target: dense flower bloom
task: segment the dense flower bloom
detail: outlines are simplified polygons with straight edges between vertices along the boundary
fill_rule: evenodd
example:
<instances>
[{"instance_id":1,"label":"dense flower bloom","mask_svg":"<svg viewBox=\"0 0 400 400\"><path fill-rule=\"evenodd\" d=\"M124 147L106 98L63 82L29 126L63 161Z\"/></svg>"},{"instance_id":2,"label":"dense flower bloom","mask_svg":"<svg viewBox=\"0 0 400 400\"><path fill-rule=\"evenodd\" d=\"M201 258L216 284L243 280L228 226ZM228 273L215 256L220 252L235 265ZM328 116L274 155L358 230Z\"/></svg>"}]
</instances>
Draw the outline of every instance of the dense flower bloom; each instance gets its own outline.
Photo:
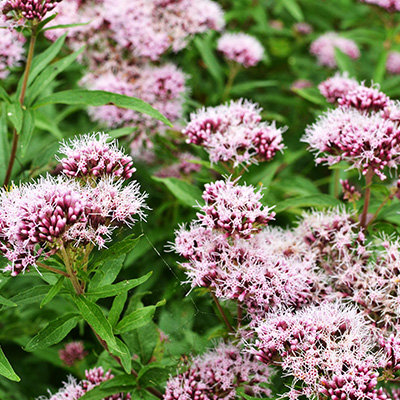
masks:
<instances>
[{"instance_id":1,"label":"dense flower bloom","mask_svg":"<svg viewBox=\"0 0 400 400\"><path fill-rule=\"evenodd\" d=\"M284 146L282 142L282 134L286 128L277 128L274 121L271 125L261 121L261 110L258 105L245 100L239 100L215 107L203 108L191 114L189 123L181 132L188 137L187 142L203 146L209 152L211 162L231 161L235 167L241 164L249 164L259 161L268 161L274 157L277 151L281 150Z\"/></svg>"},{"instance_id":2,"label":"dense flower bloom","mask_svg":"<svg viewBox=\"0 0 400 400\"><path fill-rule=\"evenodd\" d=\"M243 65L246 68L257 65L263 59L264 50L259 41L253 37L244 33L226 33L220 37L218 41L217 48L228 60L231 60Z\"/></svg>"},{"instance_id":3,"label":"dense flower bloom","mask_svg":"<svg viewBox=\"0 0 400 400\"><path fill-rule=\"evenodd\" d=\"M384 92L379 91L377 87L367 87L363 84L358 86L347 91L338 101L339 105L346 107L350 107L355 108L361 111L377 111L382 110L389 106L391 102L390 98L383 93Z\"/></svg>"},{"instance_id":4,"label":"dense flower bloom","mask_svg":"<svg viewBox=\"0 0 400 400\"><path fill-rule=\"evenodd\" d=\"M85 373L86 379L78 382L71 375L68 379L68 382L65 382L63 387L56 393L47 397L41 396L36 400L77 400L91 390L105 381L112 379L114 376L110 370L105 373L102 367L97 367L90 370L86 370ZM102 400L131 400L131 394L118 393L107 397Z\"/></svg>"},{"instance_id":5,"label":"dense flower bloom","mask_svg":"<svg viewBox=\"0 0 400 400\"><path fill-rule=\"evenodd\" d=\"M271 209L262 206L260 201L262 197L260 191L256 192L254 187L243 185L237 185L237 181L228 180L205 184L205 190L202 196L206 204L201 207L201 211L197 215L202 224L209 229L215 229L220 230L229 236L248 238L256 233L271 220L275 217L275 213L270 211Z\"/></svg>"},{"instance_id":6,"label":"dense flower bloom","mask_svg":"<svg viewBox=\"0 0 400 400\"><path fill-rule=\"evenodd\" d=\"M224 27L223 12L218 4L210 0L185 0L177 1L155 0L128 0L120 1L117 9L113 0L105 0L94 4L89 2L81 2L77 0L68 0L74 4L58 8L63 23L71 23L92 21L89 26L83 26L72 29L69 33L69 41L75 49L88 41L88 56L97 58L102 55L98 54L99 42L103 48L103 60L118 53L112 49L117 43L117 48L129 50L134 58L142 57L156 61L168 50L179 51L185 46L190 36L212 29L219 30ZM51 32L50 35L53 39L58 33Z\"/></svg>"},{"instance_id":7,"label":"dense flower bloom","mask_svg":"<svg viewBox=\"0 0 400 400\"><path fill-rule=\"evenodd\" d=\"M107 134L101 133L89 134L78 137L68 142L64 142L59 152L67 156L59 160L63 168L63 173L70 177L76 178L110 176L117 178L129 179L136 170L133 166L132 158L119 150L115 141L107 142L111 139Z\"/></svg>"},{"instance_id":8,"label":"dense flower bloom","mask_svg":"<svg viewBox=\"0 0 400 400\"><path fill-rule=\"evenodd\" d=\"M360 170L364 175L370 170L383 180L387 178L383 171L384 167L396 168L399 161L400 147L400 130L397 124L377 113L366 114L355 109L342 107L329 111L320 116L318 121L307 128L302 140L308 143L310 149L317 152L317 163L325 161L328 165L332 165L342 160L349 162L351 166Z\"/></svg>"},{"instance_id":9,"label":"dense flower bloom","mask_svg":"<svg viewBox=\"0 0 400 400\"><path fill-rule=\"evenodd\" d=\"M76 362L84 359L88 353L84 350L84 347L82 342L72 342L67 344L66 344L64 348L59 350L59 357L63 362L65 365L69 366L73 366Z\"/></svg>"},{"instance_id":10,"label":"dense flower bloom","mask_svg":"<svg viewBox=\"0 0 400 400\"><path fill-rule=\"evenodd\" d=\"M45 15L50 11L54 9L58 3L63 0L7 0L0 3L0 7L2 12L6 17L7 19L24 20L34 20L38 22L42 20Z\"/></svg>"},{"instance_id":11,"label":"dense flower bloom","mask_svg":"<svg viewBox=\"0 0 400 400\"><path fill-rule=\"evenodd\" d=\"M387 398L382 389L376 389L380 357L373 353L370 332L361 314L354 308L336 303L327 303L320 306L311 306L294 314L289 311L269 314L261 325L256 328L257 338L251 351L262 362L269 364L277 361L281 363L283 370L294 376L293 389L289 395L294 396L294 390L310 399L320 393L333 400L342 399L360 400L365 399L376 399L383 400ZM303 383L302 389L297 389L296 382Z\"/></svg>"},{"instance_id":12,"label":"dense flower bloom","mask_svg":"<svg viewBox=\"0 0 400 400\"><path fill-rule=\"evenodd\" d=\"M400 11L400 1L398 0L358 0L360 1L369 4L375 5L383 8L390 12L393 12Z\"/></svg>"},{"instance_id":13,"label":"dense flower bloom","mask_svg":"<svg viewBox=\"0 0 400 400\"><path fill-rule=\"evenodd\" d=\"M400 74L400 53L395 51L391 51L388 55L386 63L386 68L389 73L394 74Z\"/></svg>"},{"instance_id":14,"label":"dense flower bloom","mask_svg":"<svg viewBox=\"0 0 400 400\"><path fill-rule=\"evenodd\" d=\"M19 61L21 61L24 55L24 50L23 45L25 42L23 35L19 34L14 30L2 29L0 37L0 79L5 79L9 73L9 68L17 65Z\"/></svg>"},{"instance_id":15,"label":"dense flower bloom","mask_svg":"<svg viewBox=\"0 0 400 400\"><path fill-rule=\"evenodd\" d=\"M256 396L270 396L270 390L261 386L262 383L268 383L271 373L268 368L259 363L248 353L242 354L238 348L232 345L228 345L221 343L214 349L194 358L188 370L175 377L171 377L167 383L166 393L164 395L164 400L177 400L194 399L213 400L217 399L228 400L236 398L236 389L240 387L247 388Z\"/></svg>"},{"instance_id":16,"label":"dense flower bloom","mask_svg":"<svg viewBox=\"0 0 400 400\"><path fill-rule=\"evenodd\" d=\"M316 56L319 64L325 66L333 68L337 66L335 58L335 48L340 49L343 53L347 54L350 58L355 59L359 58L360 52L356 43L352 40L341 37L334 32L328 32L317 39L312 43L310 48L310 52Z\"/></svg>"},{"instance_id":17,"label":"dense flower bloom","mask_svg":"<svg viewBox=\"0 0 400 400\"><path fill-rule=\"evenodd\" d=\"M328 102L333 103L337 102L337 101L351 90L359 86L358 82L354 79L349 77L348 73L346 72L342 74L337 73L332 77L320 83L318 87L322 95L326 98Z\"/></svg>"}]
</instances>

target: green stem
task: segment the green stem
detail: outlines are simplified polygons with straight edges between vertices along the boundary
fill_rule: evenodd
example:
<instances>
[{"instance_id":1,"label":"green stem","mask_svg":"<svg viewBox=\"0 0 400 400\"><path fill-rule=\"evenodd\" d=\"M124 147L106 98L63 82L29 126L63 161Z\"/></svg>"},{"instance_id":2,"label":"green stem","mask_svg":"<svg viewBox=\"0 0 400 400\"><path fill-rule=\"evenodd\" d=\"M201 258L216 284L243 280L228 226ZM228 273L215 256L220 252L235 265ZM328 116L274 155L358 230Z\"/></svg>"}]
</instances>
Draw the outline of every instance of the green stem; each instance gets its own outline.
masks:
<instances>
[{"instance_id":1,"label":"green stem","mask_svg":"<svg viewBox=\"0 0 400 400\"><path fill-rule=\"evenodd\" d=\"M52 267L46 265L40 262L36 262L36 265L40 267L49 271L57 273L69 278L70 277L68 273L65 272Z\"/></svg>"},{"instance_id":2,"label":"green stem","mask_svg":"<svg viewBox=\"0 0 400 400\"><path fill-rule=\"evenodd\" d=\"M34 53L34 49L36 41L36 26L33 26L30 41L28 53L27 60L24 73L22 86L19 100L22 108L23 107L27 86L28 80L33 58ZM9 184L11 177L13 167L17 153L19 137L19 133L14 128L13 134L13 138L12 145L9 162L3 184L5 187Z\"/></svg>"},{"instance_id":3,"label":"green stem","mask_svg":"<svg viewBox=\"0 0 400 400\"><path fill-rule=\"evenodd\" d=\"M68 275L69 278L73 286L75 291L78 295L83 295L84 291L81 286L74 270L73 266L71 265L70 258L63 244L60 249L62 254L62 256Z\"/></svg>"},{"instance_id":4,"label":"green stem","mask_svg":"<svg viewBox=\"0 0 400 400\"><path fill-rule=\"evenodd\" d=\"M233 63L231 64L230 65L228 79L222 97L222 101L225 102L228 98L233 85L235 79L237 75L241 68L241 65L237 63Z\"/></svg>"},{"instance_id":5,"label":"green stem","mask_svg":"<svg viewBox=\"0 0 400 400\"><path fill-rule=\"evenodd\" d=\"M371 192L371 186L372 180L374 173L372 169L370 168L369 167L365 177L366 181L366 187L364 203L362 214L360 218L360 226L364 229L367 225L367 218Z\"/></svg>"},{"instance_id":6,"label":"green stem","mask_svg":"<svg viewBox=\"0 0 400 400\"><path fill-rule=\"evenodd\" d=\"M230 332L234 332L234 330L228 320L218 300L218 299L212 291L211 294L211 295L221 316L226 326Z\"/></svg>"},{"instance_id":7,"label":"green stem","mask_svg":"<svg viewBox=\"0 0 400 400\"><path fill-rule=\"evenodd\" d=\"M335 169L334 172L334 197L337 198L338 198L339 194L339 185L340 175L340 171L339 169Z\"/></svg>"}]
</instances>

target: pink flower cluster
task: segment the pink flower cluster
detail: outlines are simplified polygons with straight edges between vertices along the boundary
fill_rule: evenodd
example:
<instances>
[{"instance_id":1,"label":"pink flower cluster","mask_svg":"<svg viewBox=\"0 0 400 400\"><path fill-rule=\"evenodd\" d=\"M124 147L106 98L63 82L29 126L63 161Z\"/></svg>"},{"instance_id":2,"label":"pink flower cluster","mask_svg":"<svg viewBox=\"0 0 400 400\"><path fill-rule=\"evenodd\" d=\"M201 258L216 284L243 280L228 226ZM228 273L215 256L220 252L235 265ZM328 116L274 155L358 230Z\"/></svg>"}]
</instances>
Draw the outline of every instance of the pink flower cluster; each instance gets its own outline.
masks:
<instances>
[{"instance_id":1,"label":"pink flower cluster","mask_svg":"<svg viewBox=\"0 0 400 400\"><path fill-rule=\"evenodd\" d=\"M308 127L302 141L307 142L311 150L316 152L318 156L316 160L317 163L324 162L331 165L343 160L348 162L352 167L360 170L364 175L371 171L382 179L386 179L385 168L396 168L400 160L399 156L400 150L400 129L398 125L398 112L396 104L387 96L375 87L367 87L362 84L345 92L338 100L340 106L323 114L316 123Z\"/></svg>"},{"instance_id":2,"label":"pink flower cluster","mask_svg":"<svg viewBox=\"0 0 400 400\"><path fill-rule=\"evenodd\" d=\"M90 370L86 370L85 373L86 378L78 383L71 375L68 379L68 382L65 382L63 387L56 393L52 395L50 392L50 397L41 396L36 400L77 400L103 382L114 378L114 374L111 374L111 370L104 372L103 367L97 367ZM102 400L131 400L131 394L118 393L105 398Z\"/></svg>"},{"instance_id":3,"label":"pink flower cluster","mask_svg":"<svg viewBox=\"0 0 400 400\"><path fill-rule=\"evenodd\" d=\"M24 50L23 46L25 42L24 36L20 34L14 30L2 29L0 37L0 79L4 79L8 76L9 72L9 68L14 66L18 64L18 62L22 60L24 55Z\"/></svg>"},{"instance_id":4,"label":"pink flower cluster","mask_svg":"<svg viewBox=\"0 0 400 400\"><path fill-rule=\"evenodd\" d=\"M230 400L236 398L236 389L240 388L249 389L253 396L270 396L270 390L260 385L268 383L271 375L269 369L258 362L248 353L240 352L240 349L232 345L227 345L221 342L217 347L193 359L191 365L187 371L169 379L164 397L165 400L183 400L187 399L200 400Z\"/></svg>"},{"instance_id":5,"label":"pink flower cluster","mask_svg":"<svg viewBox=\"0 0 400 400\"><path fill-rule=\"evenodd\" d=\"M242 65L246 68L257 65L262 59L264 54L264 49L260 42L255 38L244 33L225 33L218 39L217 50L221 52L227 59Z\"/></svg>"},{"instance_id":6,"label":"pink flower cluster","mask_svg":"<svg viewBox=\"0 0 400 400\"><path fill-rule=\"evenodd\" d=\"M395 51L391 51L388 55L386 63L386 68L389 73L397 75L400 74L400 52ZM400 6L400 1L399 4Z\"/></svg>"},{"instance_id":7,"label":"pink flower cluster","mask_svg":"<svg viewBox=\"0 0 400 400\"><path fill-rule=\"evenodd\" d=\"M383 8L390 12L393 12L400 11L400 1L398 0L358 0L364 3L375 5Z\"/></svg>"},{"instance_id":8,"label":"pink flower cluster","mask_svg":"<svg viewBox=\"0 0 400 400\"><path fill-rule=\"evenodd\" d=\"M271 125L261 121L261 110L257 104L243 99L215 107L203 108L191 114L189 122L182 132L187 137L187 142L203 146L209 154L211 162L216 163L221 161L233 163L234 168L241 164L248 164L271 160L277 152L283 149L282 134L286 128L277 128L274 121Z\"/></svg>"},{"instance_id":9,"label":"pink flower cluster","mask_svg":"<svg viewBox=\"0 0 400 400\"><path fill-rule=\"evenodd\" d=\"M319 64L323 66L327 66L334 69L337 65L335 57L335 48L337 48L354 60L360 58L360 52L358 47L356 43L352 40L341 37L337 33L333 32L329 32L324 34L311 43L310 52L316 56Z\"/></svg>"},{"instance_id":10,"label":"pink flower cluster","mask_svg":"<svg viewBox=\"0 0 400 400\"><path fill-rule=\"evenodd\" d=\"M253 186L237 185L237 181L227 180L223 181L219 181L205 185L205 190L202 196L205 202L205 204L197 215L203 226L210 230L220 230L228 236L241 237L246 239L251 237L256 233L260 231L262 227L268 224L268 222L274 218L275 214L267 208L263 208L260 202L262 196L260 192L255 192Z\"/></svg>"},{"instance_id":11,"label":"pink flower cluster","mask_svg":"<svg viewBox=\"0 0 400 400\"><path fill-rule=\"evenodd\" d=\"M7 0L0 4L2 14L5 15L6 19L21 20L35 20L36 22L40 22L48 12L52 11L61 0Z\"/></svg>"},{"instance_id":12,"label":"pink flower cluster","mask_svg":"<svg viewBox=\"0 0 400 400\"><path fill-rule=\"evenodd\" d=\"M113 0L104 0L95 4L76 0L69 0L72 4L62 4L57 10L63 23L90 22L90 26L76 27L69 34L69 39L75 47L80 47L86 40L96 48L96 43L112 42L117 44L117 48L127 50L134 58L141 57L156 61L170 48L174 51L179 51L185 46L190 36L212 29L219 30L224 27L223 12L219 5L211 0L181 0L177 1L151 0L127 0L119 1L117 9ZM59 17L54 24L61 23ZM104 60L108 54L103 53ZM54 37L53 31L50 35Z\"/></svg>"},{"instance_id":13,"label":"pink flower cluster","mask_svg":"<svg viewBox=\"0 0 400 400\"><path fill-rule=\"evenodd\" d=\"M304 395L310 399L321 394L332 400L344 399L357 400L365 399L384 400L388 398L381 388L377 389L378 379L379 355L372 352L372 345L370 333L364 319L355 308L334 303L326 303L319 306L312 306L303 309L294 314L289 311L276 313L267 315L266 319L256 329L257 338L251 350L259 360L267 364L279 363L284 371L294 377L293 387L288 397L292 399ZM303 385L299 390L298 382Z\"/></svg>"},{"instance_id":14,"label":"pink flower cluster","mask_svg":"<svg viewBox=\"0 0 400 400\"><path fill-rule=\"evenodd\" d=\"M88 352L84 350L84 347L82 342L72 342L67 344L66 344L64 348L59 350L58 354L60 359L65 365L69 366L73 366L77 361L81 361L82 360L87 356Z\"/></svg>"},{"instance_id":15,"label":"pink flower cluster","mask_svg":"<svg viewBox=\"0 0 400 400\"><path fill-rule=\"evenodd\" d=\"M96 168L97 176L103 176L97 182L73 179L83 170L69 162L66 170L69 174L56 178L42 178L36 182L22 185L18 187L12 187L10 191L2 190L0 200L0 250L11 263L5 270L11 270L13 275L17 275L28 267L34 265L40 257L46 258L56 253L70 243L74 245L92 243L102 248L116 226L133 224L136 217L144 217L143 209L146 208L144 201L146 194L140 194L138 182L132 182L124 187L119 168L107 170L107 165L103 166L103 172ZM118 155L121 160L115 159L115 166L127 159L122 153L118 153L112 143L107 150L105 142L106 136L101 134L101 140L98 146L93 144L94 136L84 136L81 142L73 141L73 147L69 149L64 143L63 150L68 154L73 154L78 147L83 155L91 153L92 160L98 160L106 154ZM133 170L130 164L126 176L130 175Z\"/></svg>"},{"instance_id":16,"label":"pink flower cluster","mask_svg":"<svg viewBox=\"0 0 400 400\"><path fill-rule=\"evenodd\" d=\"M342 74L337 73L332 77L326 80L319 84L318 88L323 96L326 98L328 102L333 103L337 102L341 98L351 90L355 89L359 86L358 82L354 79L349 77L348 73L346 72Z\"/></svg>"}]
</instances>

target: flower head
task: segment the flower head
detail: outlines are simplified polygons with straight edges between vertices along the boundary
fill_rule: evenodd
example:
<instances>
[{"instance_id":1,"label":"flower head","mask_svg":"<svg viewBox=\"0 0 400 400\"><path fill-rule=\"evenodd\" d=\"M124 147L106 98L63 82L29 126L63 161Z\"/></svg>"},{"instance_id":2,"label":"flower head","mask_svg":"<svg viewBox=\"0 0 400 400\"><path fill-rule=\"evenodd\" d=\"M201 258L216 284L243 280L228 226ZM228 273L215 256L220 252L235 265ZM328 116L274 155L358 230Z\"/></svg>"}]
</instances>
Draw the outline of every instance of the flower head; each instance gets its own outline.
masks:
<instances>
[{"instance_id":1,"label":"flower head","mask_svg":"<svg viewBox=\"0 0 400 400\"><path fill-rule=\"evenodd\" d=\"M400 147L400 131L398 125L392 121L383 117L377 113L366 114L356 109L341 107L327 112L321 116L317 122L307 128L302 140L308 143L311 150L316 151L319 156L316 160L317 164L324 161L330 166L342 160L349 162L352 167L360 170L365 175L369 169L383 180L387 178L383 171L385 167L396 168L399 161Z\"/></svg>"},{"instance_id":2,"label":"flower head","mask_svg":"<svg viewBox=\"0 0 400 400\"><path fill-rule=\"evenodd\" d=\"M79 178L109 176L126 179L130 178L136 170L133 166L133 162L131 157L126 155L120 150L119 150L115 141L108 142L110 138L107 134L101 133L91 134L81 136L74 139L69 142L64 142L60 149L60 153L65 154L65 158L60 159L63 169L63 173L70 177Z\"/></svg>"},{"instance_id":3,"label":"flower head","mask_svg":"<svg viewBox=\"0 0 400 400\"><path fill-rule=\"evenodd\" d=\"M221 342L215 349L211 350L200 356L195 357L192 361L191 365L187 371L169 379L164 397L165 400L201 399L208 400L217 399L228 400L236 398L236 389L240 387L247 388L256 396L270 396L270 390L261 386L262 383L268 383L271 373L266 367L254 360L252 356L248 353L241 353L239 348L232 345L227 345Z\"/></svg>"},{"instance_id":4,"label":"flower head","mask_svg":"<svg viewBox=\"0 0 400 400\"><path fill-rule=\"evenodd\" d=\"M24 20L29 20L33 21L40 22L48 12L54 9L58 3L63 0L3 0L2 5L0 2L1 12L5 15L7 19Z\"/></svg>"},{"instance_id":5,"label":"flower head","mask_svg":"<svg viewBox=\"0 0 400 400\"><path fill-rule=\"evenodd\" d=\"M217 48L227 59L237 62L247 68L258 64L263 59L264 50L259 41L253 37L244 33L226 33L219 38Z\"/></svg>"},{"instance_id":6,"label":"flower head","mask_svg":"<svg viewBox=\"0 0 400 400\"><path fill-rule=\"evenodd\" d=\"M63 361L65 365L70 366L74 365L76 362L84 359L88 353L84 350L84 347L82 342L72 342L67 344L66 344L64 348L59 350L59 358Z\"/></svg>"},{"instance_id":7,"label":"flower head","mask_svg":"<svg viewBox=\"0 0 400 400\"><path fill-rule=\"evenodd\" d=\"M356 43L352 40L341 37L334 32L329 32L324 34L318 38L312 43L310 48L310 52L316 56L319 64L325 66L333 68L337 66L335 58L335 48L339 49L353 59L356 59L360 57L360 52Z\"/></svg>"},{"instance_id":8,"label":"flower head","mask_svg":"<svg viewBox=\"0 0 400 400\"><path fill-rule=\"evenodd\" d=\"M230 101L229 104L206 108L191 114L190 121L182 133L188 137L187 142L203 146L208 152L212 162L231 161L235 167L241 164L250 164L259 161L269 161L283 148L282 135L285 129L276 127L275 122L268 124L261 121L261 110L258 105L245 100Z\"/></svg>"},{"instance_id":9,"label":"flower head","mask_svg":"<svg viewBox=\"0 0 400 400\"><path fill-rule=\"evenodd\" d=\"M322 95L326 98L328 102L333 103L337 102L340 98L347 94L350 90L354 89L359 86L358 82L354 79L349 77L348 73L346 72L342 74L337 73L332 77L320 83L318 87Z\"/></svg>"},{"instance_id":10,"label":"flower head","mask_svg":"<svg viewBox=\"0 0 400 400\"><path fill-rule=\"evenodd\" d=\"M369 4L375 5L385 9L390 12L396 12L400 11L400 1L398 0L358 0L360 1Z\"/></svg>"}]
</instances>

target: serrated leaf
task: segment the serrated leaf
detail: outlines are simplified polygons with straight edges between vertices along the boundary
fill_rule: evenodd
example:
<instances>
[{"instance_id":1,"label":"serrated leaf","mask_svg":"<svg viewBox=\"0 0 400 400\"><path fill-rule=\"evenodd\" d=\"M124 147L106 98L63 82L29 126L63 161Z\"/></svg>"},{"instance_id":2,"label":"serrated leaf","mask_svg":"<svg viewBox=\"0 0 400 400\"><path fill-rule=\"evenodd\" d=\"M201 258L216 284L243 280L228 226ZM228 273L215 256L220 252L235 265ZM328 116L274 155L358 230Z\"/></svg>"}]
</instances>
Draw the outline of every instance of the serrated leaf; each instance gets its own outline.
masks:
<instances>
[{"instance_id":1,"label":"serrated leaf","mask_svg":"<svg viewBox=\"0 0 400 400\"><path fill-rule=\"evenodd\" d=\"M107 285L98 287L95 289L88 291L87 296L90 297L103 298L112 297L128 291L138 286L147 281L152 274L152 271L147 274L139 278L135 279L126 280L113 285Z\"/></svg>"},{"instance_id":2,"label":"serrated leaf","mask_svg":"<svg viewBox=\"0 0 400 400\"><path fill-rule=\"evenodd\" d=\"M117 277L122 268L126 255L121 255L120 257L116 256L95 264L97 268L95 275L90 279L88 290L91 291L100 286L105 286L111 284Z\"/></svg>"},{"instance_id":3,"label":"serrated leaf","mask_svg":"<svg viewBox=\"0 0 400 400\"><path fill-rule=\"evenodd\" d=\"M136 379L133 375L125 375L119 376L103 382L89 391L80 398L80 400L102 400L106 397L116 394L121 393L128 393L136 389L137 386Z\"/></svg>"},{"instance_id":4,"label":"serrated leaf","mask_svg":"<svg viewBox=\"0 0 400 400\"><path fill-rule=\"evenodd\" d=\"M65 277L64 276L60 276L57 281L55 285L51 287L51 288L45 297L42 301L40 305L40 309L41 308L53 299L62 288Z\"/></svg>"},{"instance_id":5,"label":"serrated leaf","mask_svg":"<svg viewBox=\"0 0 400 400\"><path fill-rule=\"evenodd\" d=\"M44 98L35 103L34 108L38 108L50 104L58 104L79 105L94 106L113 105L122 108L131 109L150 116L172 127L172 125L169 120L147 103L140 99L105 91L77 89L78 90L67 90L58 92Z\"/></svg>"},{"instance_id":6,"label":"serrated leaf","mask_svg":"<svg viewBox=\"0 0 400 400\"><path fill-rule=\"evenodd\" d=\"M110 324L104 315L100 307L96 304L81 296L74 295L73 299L79 310L81 314L86 321L92 328L107 344L111 352L119 354L119 350Z\"/></svg>"},{"instance_id":7,"label":"serrated leaf","mask_svg":"<svg viewBox=\"0 0 400 400\"><path fill-rule=\"evenodd\" d=\"M50 286L46 285L39 285L28 289L10 298L9 300L15 303L19 306L29 304L34 304L34 303L42 300L48 292L50 290Z\"/></svg>"},{"instance_id":8,"label":"serrated leaf","mask_svg":"<svg viewBox=\"0 0 400 400\"><path fill-rule=\"evenodd\" d=\"M292 208L315 207L333 207L342 204L340 201L331 196L324 194L319 194L317 195L308 196L302 197L298 197L289 199L279 202L277 206L274 210L278 213L284 210Z\"/></svg>"},{"instance_id":9,"label":"serrated leaf","mask_svg":"<svg viewBox=\"0 0 400 400\"><path fill-rule=\"evenodd\" d=\"M31 105L37 97L43 90L43 88L48 86L59 74L71 65L84 50L85 46L82 46L79 50L61 59L46 67L35 80L29 88L27 92L27 96L26 104Z\"/></svg>"},{"instance_id":10,"label":"serrated leaf","mask_svg":"<svg viewBox=\"0 0 400 400\"><path fill-rule=\"evenodd\" d=\"M147 365L140 370L138 374L138 381L139 385L145 388L147 387L151 387L160 385L160 383L165 382L168 378L170 371L170 369L158 363L152 363Z\"/></svg>"},{"instance_id":11,"label":"serrated leaf","mask_svg":"<svg viewBox=\"0 0 400 400\"><path fill-rule=\"evenodd\" d=\"M155 312L157 306L148 306L134 311L130 314L122 319L117 325L115 329L116 334L127 332L136 329L145 325L151 322Z\"/></svg>"},{"instance_id":12,"label":"serrated leaf","mask_svg":"<svg viewBox=\"0 0 400 400\"><path fill-rule=\"evenodd\" d=\"M23 114L23 122L22 129L20 133L20 156L23 157L25 156L29 146L32 136L35 125L35 111L31 109L26 109Z\"/></svg>"},{"instance_id":13,"label":"serrated leaf","mask_svg":"<svg viewBox=\"0 0 400 400\"><path fill-rule=\"evenodd\" d=\"M65 338L70 331L75 327L79 320L79 314L75 313L69 313L52 321L35 336L29 341L25 348L26 351L31 352L37 350L46 348L58 343Z\"/></svg>"},{"instance_id":14,"label":"serrated leaf","mask_svg":"<svg viewBox=\"0 0 400 400\"><path fill-rule=\"evenodd\" d=\"M199 188L189 183L173 177L161 178L153 176L152 179L157 182L163 183L174 196L182 203L191 207L196 206L197 202L201 202L202 198L202 193Z\"/></svg>"},{"instance_id":15,"label":"serrated leaf","mask_svg":"<svg viewBox=\"0 0 400 400\"><path fill-rule=\"evenodd\" d=\"M132 356L128 348L124 342L123 342L118 338L116 338L117 346L120 352L119 357L121 361L121 363L124 369L127 374L131 374L132 366Z\"/></svg>"},{"instance_id":16,"label":"serrated leaf","mask_svg":"<svg viewBox=\"0 0 400 400\"><path fill-rule=\"evenodd\" d=\"M20 380L19 376L16 374L11 365L7 359L3 351L0 346L0 374L10 380L14 381L19 382Z\"/></svg>"}]
</instances>

